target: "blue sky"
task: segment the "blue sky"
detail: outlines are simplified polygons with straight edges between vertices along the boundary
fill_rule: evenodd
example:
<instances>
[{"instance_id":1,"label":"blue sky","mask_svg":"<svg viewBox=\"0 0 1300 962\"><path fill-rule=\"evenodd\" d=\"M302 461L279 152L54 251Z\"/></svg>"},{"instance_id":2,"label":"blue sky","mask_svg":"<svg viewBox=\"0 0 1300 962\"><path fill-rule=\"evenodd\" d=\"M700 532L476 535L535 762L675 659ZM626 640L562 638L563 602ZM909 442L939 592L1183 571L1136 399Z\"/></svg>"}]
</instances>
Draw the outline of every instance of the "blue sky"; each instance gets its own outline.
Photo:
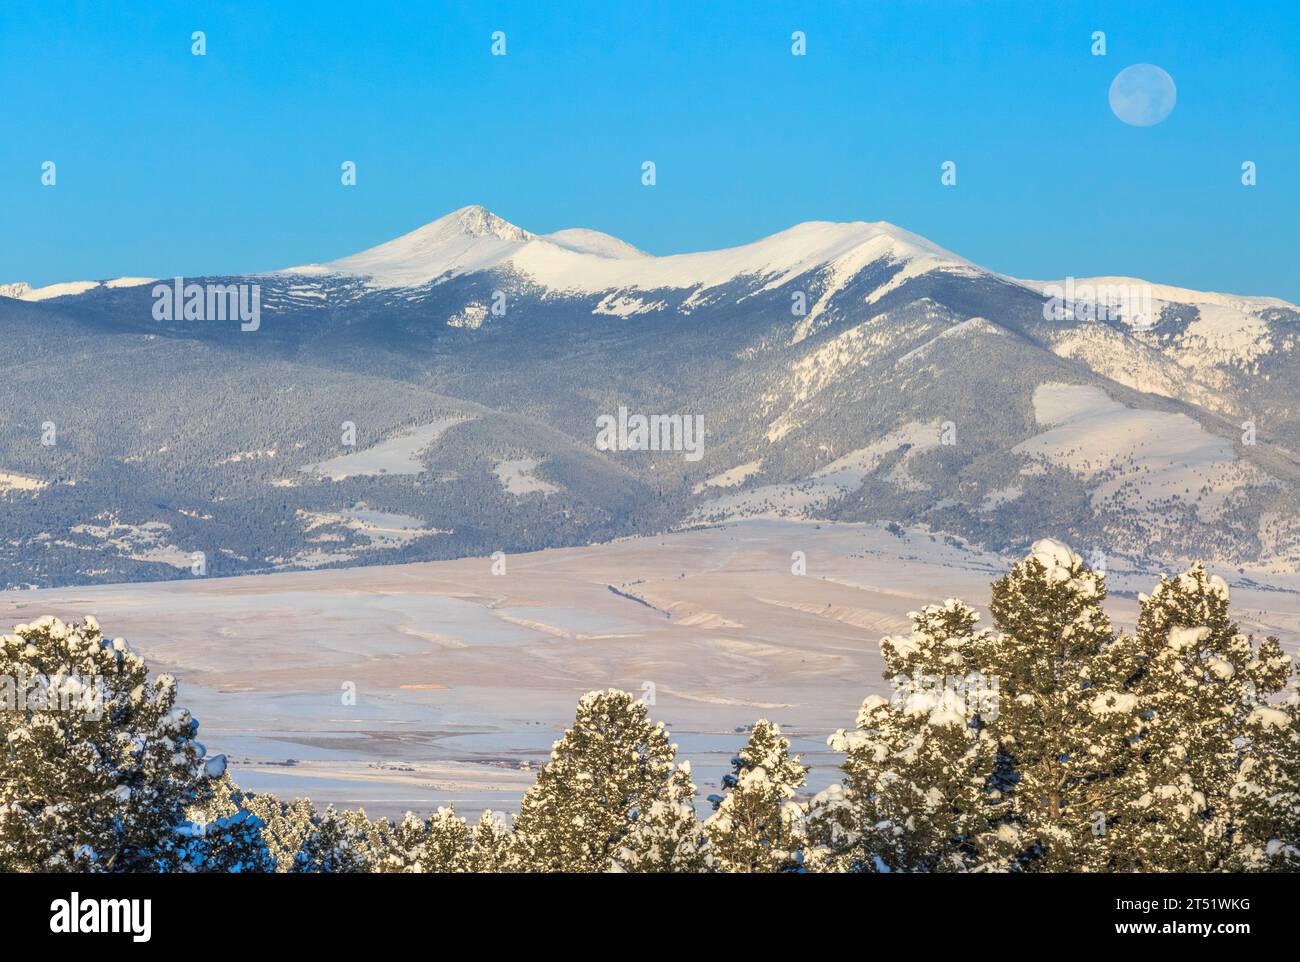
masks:
<instances>
[{"instance_id":1,"label":"blue sky","mask_svg":"<svg viewBox=\"0 0 1300 962\"><path fill-rule=\"evenodd\" d=\"M658 254L739 244L812 219L893 221L992 269L1027 277L1123 273L1190 287L1300 298L1300 4L983 2L621 3L156 2L18 3L0 2L0 88L6 92L0 154L0 281L49 282L131 275L163 276L263 270L341 256L400 234L467 203L480 203L528 230L595 227ZM1125 66L1143 61L1164 67L1178 84L1178 106L1163 124L1142 129L1121 124L1107 107L1109 81ZM343 160L358 163L357 187L339 185ZM506 31L508 56L490 56L492 31ZM940 164L957 162L958 185L940 186ZM1107 56L1090 55L1092 31L1107 32ZM40 166L57 162L58 186L41 187ZM207 56L189 53L193 30L207 32ZM1258 186L1240 185L1244 160L1258 164ZM793 30L807 33L807 56L790 55ZM657 185L639 183L644 159L657 164Z\"/></svg>"}]
</instances>

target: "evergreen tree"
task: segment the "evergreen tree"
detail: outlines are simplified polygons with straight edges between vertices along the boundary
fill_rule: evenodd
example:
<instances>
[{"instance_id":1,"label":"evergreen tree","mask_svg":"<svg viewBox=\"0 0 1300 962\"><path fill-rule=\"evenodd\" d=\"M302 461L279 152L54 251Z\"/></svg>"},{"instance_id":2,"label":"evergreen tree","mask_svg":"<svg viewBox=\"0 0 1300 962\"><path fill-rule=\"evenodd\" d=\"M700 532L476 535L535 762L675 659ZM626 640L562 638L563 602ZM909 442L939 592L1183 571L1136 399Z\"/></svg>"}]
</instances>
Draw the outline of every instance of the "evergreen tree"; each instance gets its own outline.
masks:
<instances>
[{"instance_id":1,"label":"evergreen tree","mask_svg":"<svg viewBox=\"0 0 1300 962\"><path fill-rule=\"evenodd\" d=\"M876 695L864 700L854 731L838 731L828 740L833 749L846 752L843 789L814 798L812 821L824 851L819 852L820 865L854 871L916 872L1006 869L1019 844L998 777L998 746L987 725L996 718L1000 693L977 670L976 651L987 639L987 632L974 632L979 615L963 603L952 599L909 614L914 623L910 634L883 638L880 645L886 668L885 675L896 691L892 703Z\"/></svg>"},{"instance_id":2,"label":"evergreen tree","mask_svg":"<svg viewBox=\"0 0 1300 962\"><path fill-rule=\"evenodd\" d=\"M803 862L806 871L817 873L838 873L871 871L880 867L873 857L874 853L864 838L861 799L847 792L842 784L832 784L814 796L808 804L806 822L808 839ZM838 739L851 734L840 729L828 739L828 744L847 751L847 744Z\"/></svg>"},{"instance_id":3,"label":"evergreen tree","mask_svg":"<svg viewBox=\"0 0 1300 962\"><path fill-rule=\"evenodd\" d=\"M676 750L662 724L649 721L645 705L628 693L613 690L588 692L578 703L574 725L554 744L550 760L524 797L515 825L522 870L531 871L600 872L610 868L612 858L637 820L654 802L669 799Z\"/></svg>"},{"instance_id":4,"label":"evergreen tree","mask_svg":"<svg viewBox=\"0 0 1300 962\"><path fill-rule=\"evenodd\" d=\"M166 674L150 680L145 662L120 639L105 639L93 617L71 626L47 616L0 638L0 782L0 871L157 871L175 863L186 843L177 830L185 821L186 809L208 800L210 778L224 772L224 758L204 762L205 749L196 739L198 722L176 704L176 682Z\"/></svg>"},{"instance_id":5,"label":"evergreen tree","mask_svg":"<svg viewBox=\"0 0 1300 962\"><path fill-rule=\"evenodd\" d=\"M370 872L376 865L368 838L356 821L339 812L331 805L311 820L311 826L295 859L292 871L298 873L339 874Z\"/></svg>"},{"instance_id":6,"label":"evergreen tree","mask_svg":"<svg viewBox=\"0 0 1300 962\"><path fill-rule=\"evenodd\" d=\"M187 820L200 826L237 813L244 805L245 794L236 785L228 772L223 771L220 775L209 779L209 790L203 800L188 807L186 814Z\"/></svg>"},{"instance_id":7,"label":"evergreen tree","mask_svg":"<svg viewBox=\"0 0 1300 962\"><path fill-rule=\"evenodd\" d=\"M423 871L422 859L428 834L428 823L411 812L407 812L403 820L391 829L389 834L390 844L388 851L378 865L378 870L382 872L407 873Z\"/></svg>"},{"instance_id":8,"label":"evergreen tree","mask_svg":"<svg viewBox=\"0 0 1300 962\"><path fill-rule=\"evenodd\" d=\"M695 786L691 780L690 762L683 762L677 768L670 780L666 797L652 802L647 810L638 818L615 857L612 867L614 871L634 873L696 873L713 871L718 865L694 810Z\"/></svg>"},{"instance_id":9,"label":"evergreen tree","mask_svg":"<svg viewBox=\"0 0 1300 962\"><path fill-rule=\"evenodd\" d=\"M350 826L358 853L365 866L364 871L379 871L380 865L392 850L392 837L393 825L385 818L374 820L369 819L364 809L346 809L338 815Z\"/></svg>"},{"instance_id":10,"label":"evergreen tree","mask_svg":"<svg viewBox=\"0 0 1300 962\"><path fill-rule=\"evenodd\" d=\"M796 870L800 867L804 840L804 809L792 799L805 783L807 770L798 757L789 755L789 741L782 736L779 726L766 720L758 720L746 744L732 761L733 771L723 779L726 795L710 797L716 811L705 823L705 832L724 872L776 872Z\"/></svg>"},{"instance_id":11,"label":"evergreen tree","mask_svg":"<svg viewBox=\"0 0 1300 962\"><path fill-rule=\"evenodd\" d=\"M1000 680L998 718L990 726L1004 756L1003 765L1015 770L1014 790L1008 794L1013 822L1018 827L1025 846L1024 868L1049 871L1096 871L1110 868L1113 848L1105 826L1114 823L1124 805L1116 775L1125 762L1139 723L1136 696L1123 691L1122 659L1111 654L1112 627L1101 605L1106 597L1105 575L1087 568L1077 554L1059 542L1044 540L1035 543L1029 556L993 585L991 610L998 632L981 638L975 656L985 675Z\"/></svg>"},{"instance_id":12,"label":"evergreen tree","mask_svg":"<svg viewBox=\"0 0 1300 962\"><path fill-rule=\"evenodd\" d=\"M1229 591L1225 582L1198 564L1175 578L1164 577L1149 597L1141 596L1141 613L1135 637L1122 639L1115 649L1127 677L1123 690L1135 697L1142 724L1118 787L1124 802L1114 831L1114 869L1145 871L1214 871L1227 863L1234 833L1232 794L1240 767L1250 759L1248 724L1257 700L1280 691L1290 673L1290 661L1271 637L1258 645L1239 631L1229 614Z\"/></svg>"},{"instance_id":13,"label":"evergreen tree","mask_svg":"<svg viewBox=\"0 0 1300 962\"><path fill-rule=\"evenodd\" d=\"M516 871L518 867L514 849L514 836L504 818L491 810L485 810L471 831L471 843L466 865L467 871L477 873L491 873Z\"/></svg>"},{"instance_id":14,"label":"evergreen tree","mask_svg":"<svg viewBox=\"0 0 1300 962\"><path fill-rule=\"evenodd\" d=\"M468 870L471 833L464 820L457 815L452 807L440 807L431 818L422 820L409 811L402 822L386 834L387 849L382 858L375 859L377 870L389 872L438 873L464 872Z\"/></svg>"},{"instance_id":15,"label":"evergreen tree","mask_svg":"<svg viewBox=\"0 0 1300 962\"><path fill-rule=\"evenodd\" d=\"M165 870L219 873L267 873L277 871L277 861L269 849L265 821L244 807L247 796L235 784L228 773L210 780L211 793L205 801L190 808L187 813L188 822L180 826L179 833L185 838L177 865Z\"/></svg>"},{"instance_id":16,"label":"evergreen tree","mask_svg":"<svg viewBox=\"0 0 1300 962\"><path fill-rule=\"evenodd\" d=\"M842 780L803 806L796 800L808 772L776 724L757 721L703 824L696 819L691 769L640 701L621 691L589 692L521 806L514 831L496 814L486 811L472 828L448 805L424 820L408 813L402 823L241 791L195 739L198 723L175 705L176 685L167 675L150 682L144 662L121 641L104 641L93 618L72 627L46 617L0 638L0 871L337 872L614 871L618 872L953 871L1300 871L1300 693L1269 701L1285 688L1293 667L1275 637L1256 643L1230 619L1228 585L1198 564L1143 596L1136 633L1115 637L1104 611L1105 580L1063 544L1042 540L992 588L995 632L976 630L977 613L955 599L911 613L911 632L881 639L880 648L895 698L867 697L852 729L835 733L828 743L845 754Z\"/></svg>"},{"instance_id":17,"label":"evergreen tree","mask_svg":"<svg viewBox=\"0 0 1300 962\"><path fill-rule=\"evenodd\" d=\"M267 873L276 871L276 862L269 852L263 832L264 823L256 816L242 809L233 814L203 823L188 823L178 831L186 839L178 863L166 870L173 871L232 874Z\"/></svg>"},{"instance_id":18,"label":"evergreen tree","mask_svg":"<svg viewBox=\"0 0 1300 962\"><path fill-rule=\"evenodd\" d=\"M429 820L420 862L421 870L425 872L449 873L466 871L471 843L471 833L465 821L457 815L451 806L439 808Z\"/></svg>"},{"instance_id":19,"label":"evergreen tree","mask_svg":"<svg viewBox=\"0 0 1300 962\"><path fill-rule=\"evenodd\" d=\"M269 851L277 866L276 871L283 873L298 872L308 858L303 854L309 838L314 831L316 814L309 800L295 799L287 803L269 794L243 793L239 803L263 822L263 835Z\"/></svg>"},{"instance_id":20,"label":"evergreen tree","mask_svg":"<svg viewBox=\"0 0 1300 962\"><path fill-rule=\"evenodd\" d=\"M1234 847L1225 867L1229 871L1300 872L1300 692L1293 692L1282 704L1256 704L1247 717L1245 730L1250 749L1239 768L1230 793L1234 818Z\"/></svg>"}]
</instances>

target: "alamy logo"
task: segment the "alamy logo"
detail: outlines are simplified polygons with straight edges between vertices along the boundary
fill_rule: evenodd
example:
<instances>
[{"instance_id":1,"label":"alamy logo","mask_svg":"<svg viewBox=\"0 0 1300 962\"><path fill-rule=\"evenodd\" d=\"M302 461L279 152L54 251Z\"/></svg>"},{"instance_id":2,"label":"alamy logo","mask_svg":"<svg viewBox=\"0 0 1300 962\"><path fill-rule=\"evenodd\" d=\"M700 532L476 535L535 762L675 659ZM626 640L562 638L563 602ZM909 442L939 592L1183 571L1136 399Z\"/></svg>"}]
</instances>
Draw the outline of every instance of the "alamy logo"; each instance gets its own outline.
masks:
<instances>
[{"instance_id":1,"label":"alamy logo","mask_svg":"<svg viewBox=\"0 0 1300 962\"><path fill-rule=\"evenodd\" d=\"M172 284L158 284L151 289L154 300L152 315L155 320L163 321L180 320L212 321L239 320L241 332L253 332L260 328L260 284L186 284L182 277L175 277Z\"/></svg>"},{"instance_id":2,"label":"alamy logo","mask_svg":"<svg viewBox=\"0 0 1300 962\"><path fill-rule=\"evenodd\" d=\"M1057 321L1073 319L1082 321L1113 320L1127 323L1130 328L1137 330L1148 330L1156 324L1151 286L1147 284L1079 283L1072 277L1066 277L1064 285L1050 284L1043 287L1046 297L1043 312L1044 320Z\"/></svg>"},{"instance_id":3,"label":"alamy logo","mask_svg":"<svg viewBox=\"0 0 1300 962\"><path fill-rule=\"evenodd\" d=\"M596 448L602 451L679 451L685 452L685 460L692 462L701 460L704 432L703 415L653 415L629 414L627 408L620 405L617 416L605 414L597 417Z\"/></svg>"},{"instance_id":4,"label":"alamy logo","mask_svg":"<svg viewBox=\"0 0 1300 962\"><path fill-rule=\"evenodd\" d=\"M136 943L149 942L151 935L151 899L81 899L75 890L68 899L56 899L51 904L50 931L60 934L97 933L130 933Z\"/></svg>"},{"instance_id":5,"label":"alamy logo","mask_svg":"<svg viewBox=\"0 0 1300 962\"><path fill-rule=\"evenodd\" d=\"M97 721L103 716L105 687L102 676L97 675L85 678L75 673L50 676L46 674L30 672L23 666L19 666L17 676L0 675L0 711L15 712L41 712L56 711L80 714L90 721Z\"/></svg>"},{"instance_id":6,"label":"alamy logo","mask_svg":"<svg viewBox=\"0 0 1300 962\"><path fill-rule=\"evenodd\" d=\"M897 675L890 680L894 690L890 700L892 706L910 714L922 713L929 714L936 711L953 713L958 717L968 719L978 715L988 722L996 721L999 712L1000 696L1000 679L976 671L965 676L947 675L936 675L914 672L911 676Z\"/></svg>"}]
</instances>

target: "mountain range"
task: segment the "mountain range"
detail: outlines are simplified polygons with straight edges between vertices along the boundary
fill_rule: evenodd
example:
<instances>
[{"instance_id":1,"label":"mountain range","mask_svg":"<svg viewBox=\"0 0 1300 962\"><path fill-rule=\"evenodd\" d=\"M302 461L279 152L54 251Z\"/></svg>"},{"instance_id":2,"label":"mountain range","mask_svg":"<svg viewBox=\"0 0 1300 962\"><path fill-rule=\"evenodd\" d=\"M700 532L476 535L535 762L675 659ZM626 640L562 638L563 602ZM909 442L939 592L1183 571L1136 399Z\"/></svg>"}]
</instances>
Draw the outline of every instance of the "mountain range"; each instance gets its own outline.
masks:
<instances>
[{"instance_id":1,"label":"mountain range","mask_svg":"<svg viewBox=\"0 0 1300 962\"><path fill-rule=\"evenodd\" d=\"M252 331L229 319L158 319L156 286L174 282L141 277L50 285L0 284L0 329L7 343L0 386L0 583L8 587L140 580L433 559L580 544L754 517L880 522L927 531L952 542L1011 552L1049 534L1101 555L1164 564L1194 556L1259 574L1294 569L1300 557L1300 308L1279 299L1193 291L1123 277L1029 281L996 274L891 223L805 223L736 249L654 257L613 236L584 228L534 235L477 206L462 208L389 242L333 261L256 274L183 279L185 284L257 287L261 319ZM701 419L705 435L698 460L676 450L611 450L596 443L599 420L620 414ZM1099 291L1125 295L1096 309Z\"/></svg>"}]
</instances>

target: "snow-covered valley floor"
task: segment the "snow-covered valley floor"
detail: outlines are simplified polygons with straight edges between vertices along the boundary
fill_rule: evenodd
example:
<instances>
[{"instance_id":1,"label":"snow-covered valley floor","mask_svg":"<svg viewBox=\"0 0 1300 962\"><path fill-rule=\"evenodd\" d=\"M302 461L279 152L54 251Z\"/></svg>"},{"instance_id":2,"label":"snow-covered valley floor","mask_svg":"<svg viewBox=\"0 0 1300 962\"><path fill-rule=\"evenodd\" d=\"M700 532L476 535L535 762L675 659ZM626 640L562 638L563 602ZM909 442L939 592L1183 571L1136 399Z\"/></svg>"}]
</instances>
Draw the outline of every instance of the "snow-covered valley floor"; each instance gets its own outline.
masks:
<instances>
[{"instance_id":1,"label":"snow-covered valley floor","mask_svg":"<svg viewBox=\"0 0 1300 962\"><path fill-rule=\"evenodd\" d=\"M746 736L740 730L762 716L780 722L812 767L809 788L816 791L837 778L838 757L824 743L831 730L852 725L859 704L869 692L886 694L877 642L882 635L906 629L908 611L956 595L986 612L990 584L1010 561L912 531L899 538L875 525L750 521L709 529L507 557L503 575L488 558L216 579L0 593L0 618L7 626L52 613L68 622L93 613L110 636L123 636L147 657L153 672L170 671L181 681L181 702L201 720L200 737L210 751L227 753L241 787L366 809L372 817L452 803L466 816L488 807L512 811L587 689L617 687L652 698L651 716L666 723L695 770L701 800L712 791ZM1237 572L1218 571L1233 585L1234 613L1245 631L1278 635L1291 653L1300 639L1300 578L1244 587ZM1160 572L1119 570L1111 575L1109 610L1117 625L1130 626L1137 612L1136 592L1150 590ZM807 574L792 575L793 552L806 555Z\"/></svg>"}]
</instances>

